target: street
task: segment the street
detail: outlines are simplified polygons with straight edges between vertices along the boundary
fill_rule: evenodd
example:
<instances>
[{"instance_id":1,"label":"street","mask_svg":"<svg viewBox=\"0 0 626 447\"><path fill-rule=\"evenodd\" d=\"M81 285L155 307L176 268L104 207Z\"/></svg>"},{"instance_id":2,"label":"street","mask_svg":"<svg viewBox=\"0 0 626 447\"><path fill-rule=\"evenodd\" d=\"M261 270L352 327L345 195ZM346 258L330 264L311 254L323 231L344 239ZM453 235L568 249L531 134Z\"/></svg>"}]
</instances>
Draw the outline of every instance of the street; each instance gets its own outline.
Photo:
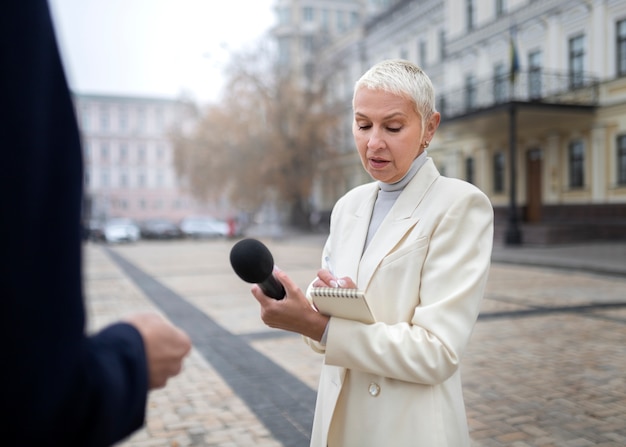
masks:
<instances>
[{"instance_id":1,"label":"street","mask_svg":"<svg viewBox=\"0 0 626 447\"><path fill-rule=\"evenodd\" d=\"M300 336L267 328L259 319L259 308L247 285L234 274L229 262L230 249L236 240L143 242L111 246L90 243L85 246L84 274L90 330L95 330L134 311L158 310L189 333L195 345L180 376L170 380L166 388L151 392L145 428L119 445L125 447L162 446L307 446L321 359L302 342ZM462 366L465 397L473 447L543 447L626 446L626 278L539 267L493 263L483 307ZM265 241L278 265L304 289L319 268L323 235L315 235Z\"/></svg>"}]
</instances>

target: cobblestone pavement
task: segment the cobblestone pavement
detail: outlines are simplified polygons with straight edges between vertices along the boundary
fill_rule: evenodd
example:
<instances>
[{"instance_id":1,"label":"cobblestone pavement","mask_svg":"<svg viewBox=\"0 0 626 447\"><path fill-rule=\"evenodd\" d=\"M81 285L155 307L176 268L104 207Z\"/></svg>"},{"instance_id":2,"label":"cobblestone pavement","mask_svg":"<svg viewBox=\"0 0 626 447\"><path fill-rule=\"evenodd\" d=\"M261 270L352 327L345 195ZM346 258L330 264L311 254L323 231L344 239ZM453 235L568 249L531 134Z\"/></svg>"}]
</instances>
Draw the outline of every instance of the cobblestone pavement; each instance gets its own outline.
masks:
<instances>
[{"instance_id":1,"label":"cobblestone pavement","mask_svg":"<svg viewBox=\"0 0 626 447\"><path fill-rule=\"evenodd\" d=\"M150 393L145 427L118 445L122 447L175 446L306 446L322 357L303 345L300 336L267 328L259 319L258 305L249 292L250 286L234 275L227 258L234 241L148 241L130 245L108 246L89 244L85 245L85 278L90 330L95 330L134 311L157 310L192 332L195 348L186 360L182 374L170 380L166 388ZM474 447L543 447L626 446L626 277L494 262L481 315L462 366L466 404ZM323 240L320 235L264 241L273 253L276 263L304 287L318 269Z\"/></svg>"}]
</instances>

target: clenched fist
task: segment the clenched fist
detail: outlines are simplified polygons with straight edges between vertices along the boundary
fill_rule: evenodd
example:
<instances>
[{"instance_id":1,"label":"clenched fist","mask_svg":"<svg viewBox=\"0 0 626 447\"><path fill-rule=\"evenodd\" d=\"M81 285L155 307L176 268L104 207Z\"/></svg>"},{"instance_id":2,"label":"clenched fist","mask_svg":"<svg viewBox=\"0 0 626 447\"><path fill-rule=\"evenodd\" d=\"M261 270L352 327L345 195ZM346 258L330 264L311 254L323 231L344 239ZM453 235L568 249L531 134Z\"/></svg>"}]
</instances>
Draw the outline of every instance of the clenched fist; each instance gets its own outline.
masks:
<instances>
[{"instance_id":1,"label":"clenched fist","mask_svg":"<svg viewBox=\"0 0 626 447\"><path fill-rule=\"evenodd\" d=\"M126 321L137 328L143 339L146 353L149 377L149 387L152 389L164 387L168 379L178 374L182 368L182 361L191 349L191 341L187 334L156 313L142 313L127 317Z\"/></svg>"}]
</instances>

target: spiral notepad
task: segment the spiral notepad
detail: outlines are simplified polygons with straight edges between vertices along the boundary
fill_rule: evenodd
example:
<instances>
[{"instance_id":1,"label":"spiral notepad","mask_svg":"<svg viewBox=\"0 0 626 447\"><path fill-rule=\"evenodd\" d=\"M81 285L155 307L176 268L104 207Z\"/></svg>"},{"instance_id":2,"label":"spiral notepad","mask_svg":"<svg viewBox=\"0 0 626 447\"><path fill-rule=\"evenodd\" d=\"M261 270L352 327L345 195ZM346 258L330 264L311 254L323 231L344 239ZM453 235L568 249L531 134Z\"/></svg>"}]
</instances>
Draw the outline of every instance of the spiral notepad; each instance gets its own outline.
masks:
<instances>
[{"instance_id":1,"label":"spiral notepad","mask_svg":"<svg viewBox=\"0 0 626 447\"><path fill-rule=\"evenodd\" d=\"M326 315L368 323L372 323L375 321L367 302L363 291L356 289L321 287L314 287L310 289L310 293L313 303L320 312Z\"/></svg>"}]
</instances>

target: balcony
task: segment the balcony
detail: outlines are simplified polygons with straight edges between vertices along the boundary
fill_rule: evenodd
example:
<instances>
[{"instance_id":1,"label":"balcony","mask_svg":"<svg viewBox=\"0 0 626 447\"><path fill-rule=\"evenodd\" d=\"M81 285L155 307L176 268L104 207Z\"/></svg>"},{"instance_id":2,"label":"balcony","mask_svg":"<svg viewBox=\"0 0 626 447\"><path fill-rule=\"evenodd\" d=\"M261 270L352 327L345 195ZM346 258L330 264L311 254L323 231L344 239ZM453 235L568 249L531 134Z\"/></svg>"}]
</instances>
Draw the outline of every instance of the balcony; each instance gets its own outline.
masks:
<instances>
[{"instance_id":1,"label":"balcony","mask_svg":"<svg viewBox=\"0 0 626 447\"><path fill-rule=\"evenodd\" d=\"M443 118L448 121L498 108L503 105L511 103L544 104L554 106L573 106L592 107L597 105L599 94L599 80L595 77L580 73L566 73L550 72L542 70L532 70L530 71L521 71L516 74L514 82L511 82L509 75L494 77L467 85L463 88L445 93L439 96L437 107Z\"/></svg>"}]
</instances>

